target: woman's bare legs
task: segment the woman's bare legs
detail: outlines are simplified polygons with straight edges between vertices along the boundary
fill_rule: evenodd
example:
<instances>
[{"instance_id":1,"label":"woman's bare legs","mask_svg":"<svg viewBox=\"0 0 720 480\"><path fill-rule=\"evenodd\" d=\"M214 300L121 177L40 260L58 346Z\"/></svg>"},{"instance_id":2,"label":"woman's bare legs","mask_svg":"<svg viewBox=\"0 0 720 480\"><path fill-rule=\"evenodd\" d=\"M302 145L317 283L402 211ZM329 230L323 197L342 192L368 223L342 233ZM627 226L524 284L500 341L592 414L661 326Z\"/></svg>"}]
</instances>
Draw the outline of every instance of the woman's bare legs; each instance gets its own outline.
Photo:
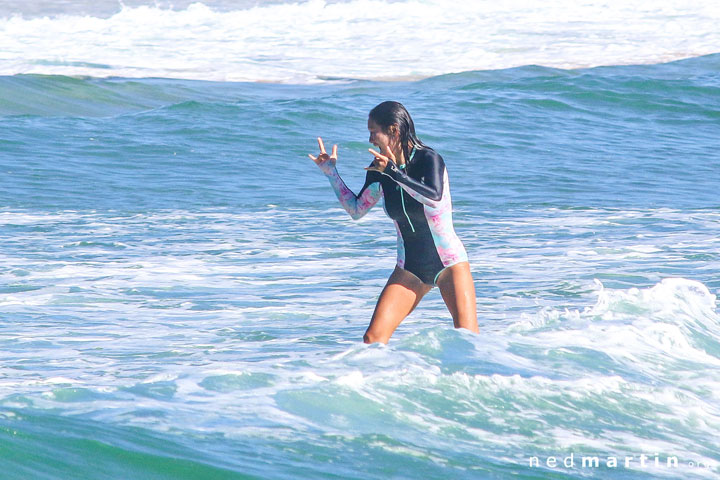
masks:
<instances>
[{"instance_id":1,"label":"woman's bare legs","mask_svg":"<svg viewBox=\"0 0 720 480\"><path fill-rule=\"evenodd\" d=\"M399 325L414 309L422 298L432 287L424 283L414 275L403 269L396 267L380 295L369 326L363 338L365 343L373 343L378 342L387 343L392 334Z\"/></svg>"},{"instance_id":2,"label":"woman's bare legs","mask_svg":"<svg viewBox=\"0 0 720 480\"><path fill-rule=\"evenodd\" d=\"M364 343L373 343L378 342L387 343L397 327L414 309L425 294L433 287L424 283L408 271L396 267L383 290L378 301L369 326L364 336ZM446 269L439 277L437 283L444 301L452 316L455 328L464 328L475 333L479 332L477 317L475 288L468 262L461 262Z\"/></svg>"},{"instance_id":3,"label":"woman's bare legs","mask_svg":"<svg viewBox=\"0 0 720 480\"><path fill-rule=\"evenodd\" d=\"M475 333L479 332L477 317L476 297L474 284L468 262L461 262L450 267L441 273L437 281L442 297L452 315L455 328L465 328Z\"/></svg>"}]
</instances>

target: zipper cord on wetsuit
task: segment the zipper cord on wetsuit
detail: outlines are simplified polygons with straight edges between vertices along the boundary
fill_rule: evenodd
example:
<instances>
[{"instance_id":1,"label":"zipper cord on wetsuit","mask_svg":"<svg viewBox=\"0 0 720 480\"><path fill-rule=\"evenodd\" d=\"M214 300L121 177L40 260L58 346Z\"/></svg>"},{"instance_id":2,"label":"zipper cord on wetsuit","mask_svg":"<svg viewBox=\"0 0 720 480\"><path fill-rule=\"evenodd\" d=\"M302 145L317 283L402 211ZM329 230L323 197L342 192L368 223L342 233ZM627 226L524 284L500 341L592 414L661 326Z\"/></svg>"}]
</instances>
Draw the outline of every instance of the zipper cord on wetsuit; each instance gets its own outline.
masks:
<instances>
[{"instance_id":1,"label":"zipper cord on wetsuit","mask_svg":"<svg viewBox=\"0 0 720 480\"><path fill-rule=\"evenodd\" d=\"M401 201L403 209L403 210L412 230L413 233L415 233L415 230L413 225L406 211L405 206L403 192L402 188L400 188L401 197Z\"/></svg>"},{"instance_id":2,"label":"zipper cord on wetsuit","mask_svg":"<svg viewBox=\"0 0 720 480\"><path fill-rule=\"evenodd\" d=\"M399 190L400 188L401 198L401 202L403 209L404 212L413 233L415 233L415 229L405 208L403 189L398 185ZM407 163L406 163L399 168L403 168L407 167L407 164L411 161L414 156L415 152L415 151L414 147L410 155L410 158Z\"/></svg>"}]
</instances>

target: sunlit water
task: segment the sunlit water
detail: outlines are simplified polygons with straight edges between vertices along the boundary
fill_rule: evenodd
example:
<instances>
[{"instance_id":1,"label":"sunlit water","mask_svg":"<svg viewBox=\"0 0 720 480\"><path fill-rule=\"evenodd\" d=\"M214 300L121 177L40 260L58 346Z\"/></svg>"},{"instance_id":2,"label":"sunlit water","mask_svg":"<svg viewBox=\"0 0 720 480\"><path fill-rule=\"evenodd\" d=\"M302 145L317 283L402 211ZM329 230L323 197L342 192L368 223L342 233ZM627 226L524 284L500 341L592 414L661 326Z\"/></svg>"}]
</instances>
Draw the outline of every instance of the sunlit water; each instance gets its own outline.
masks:
<instances>
[{"instance_id":1,"label":"sunlit water","mask_svg":"<svg viewBox=\"0 0 720 480\"><path fill-rule=\"evenodd\" d=\"M717 301L720 265L720 153L720 57L711 55L668 64L567 70L540 67L468 72L405 82L349 81L309 85L27 75L19 68L0 79L0 451L3 478L288 478L470 478L717 478L720 469L720 320ZM352 221L339 206L327 181L305 154L316 151L315 135L339 145L339 170L352 189L360 188L368 161L366 121L368 110L384 99L401 100L413 114L420 137L445 157L452 187L456 228L468 251L478 296L480 335L456 330L437 290L431 291L385 346L360 343L377 298L395 262L395 229L378 206L360 221ZM76 3L56 3L54 15L94 14L100 23L140 14L141 4L129 2L121 14L102 1L88 14ZM240 12L220 3L167 10L170 20L207 8L218 22ZM318 59L298 77L317 83ZM576 465L550 467L546 459L572 456ZM601 458L598 468L577 465L584 454ZM20 23L43 17L26 10ZM667 457L678 457L678 467L666 467ZM574 63L572 48L563 60Z\"/></svg>"}]
</instances>

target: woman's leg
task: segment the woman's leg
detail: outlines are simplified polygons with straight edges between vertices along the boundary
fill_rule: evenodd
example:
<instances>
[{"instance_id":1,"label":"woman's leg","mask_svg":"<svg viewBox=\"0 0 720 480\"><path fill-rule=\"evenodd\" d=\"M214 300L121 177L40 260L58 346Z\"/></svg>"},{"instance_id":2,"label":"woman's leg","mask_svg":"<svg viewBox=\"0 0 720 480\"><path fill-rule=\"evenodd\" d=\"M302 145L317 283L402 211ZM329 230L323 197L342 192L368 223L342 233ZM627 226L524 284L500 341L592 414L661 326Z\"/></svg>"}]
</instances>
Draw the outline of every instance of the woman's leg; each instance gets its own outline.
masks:
<instances>
[{"instance_id":1,"label":"woman's leg","mask_svg":"<svg viewBox=\"0 0 720 480\"><path fill-rule=\"evenodd\" d=\"M475 288L468 262L462 262L447 268L441 273L437 281L441 294L453 318L455 328L464 328L476 333L480 332L479 331L477 320L477 310Z\"/></svg>"},{"instance_id":2,"label":"woman's leg","mask_svg":"<svg viewBox=\"0 0 720 480\"><path fill-rule=\"evenodd\" d=\"M410 314L422 298L432 287L424 283L414 275L403 269L396 267L380 295L369 326L363 338L365 343L373 343L378 342L387 343L392 334L406 316Z\"/></svg>"}]
</instances>

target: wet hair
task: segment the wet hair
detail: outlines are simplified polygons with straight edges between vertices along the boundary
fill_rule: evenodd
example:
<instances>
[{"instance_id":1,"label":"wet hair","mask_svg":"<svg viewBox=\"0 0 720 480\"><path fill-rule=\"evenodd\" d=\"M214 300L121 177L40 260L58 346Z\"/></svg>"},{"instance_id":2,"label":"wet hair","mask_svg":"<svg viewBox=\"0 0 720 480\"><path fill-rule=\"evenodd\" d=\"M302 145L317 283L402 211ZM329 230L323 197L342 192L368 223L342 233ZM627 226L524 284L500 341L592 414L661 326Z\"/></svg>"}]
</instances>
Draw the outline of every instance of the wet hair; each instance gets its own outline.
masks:
<instances>
[{"instance_id":1,"label":"wet hair","mask_svg":"<svg viewBox=\"0 0 720 480\"><path fill-rule=\"evenodd\" d=\"M408 111L401 103L393 101L385 101L376 106L370 111L369 116L377 125L381 127L384 133L389 133L390 125L398 125L400 141L406 161L409 161L410 150L414 147L418 149L424 148L428 148L416 135L413 121Z\"/></svg>"}]
</instances>

